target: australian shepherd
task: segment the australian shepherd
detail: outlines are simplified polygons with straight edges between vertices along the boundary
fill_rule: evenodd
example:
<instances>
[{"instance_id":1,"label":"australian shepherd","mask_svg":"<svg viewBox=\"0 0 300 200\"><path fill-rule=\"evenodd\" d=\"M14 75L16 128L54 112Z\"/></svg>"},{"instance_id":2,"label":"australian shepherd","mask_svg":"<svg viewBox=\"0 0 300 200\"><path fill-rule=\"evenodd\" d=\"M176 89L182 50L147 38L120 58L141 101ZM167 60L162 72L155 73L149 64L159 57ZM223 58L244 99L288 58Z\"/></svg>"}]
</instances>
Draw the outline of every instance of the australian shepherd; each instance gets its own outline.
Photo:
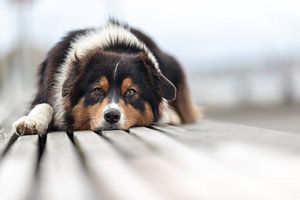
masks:
<instances>
[{"instance_id":1,"label":"australian shepherd","mask_svg":"<svg viewBox=\"0 0 300 200\"><path fill-rule=\"evenodd\" d=\"M25 116L17 120L13 125L15 132L20 135L31 134L45 134L49 130L88 130L97 131L115 129L127 130L135 126L150 126L155 123L165 123L172 124L191 123L196 121L199 114L198 108L191 100L184 71L176 59L163 51L146 35L138 30L111 19L104 27L72 31L52 48L40 66L39 73L38 90L31 107L31 111Z\"/></svg>"}]
</instances>

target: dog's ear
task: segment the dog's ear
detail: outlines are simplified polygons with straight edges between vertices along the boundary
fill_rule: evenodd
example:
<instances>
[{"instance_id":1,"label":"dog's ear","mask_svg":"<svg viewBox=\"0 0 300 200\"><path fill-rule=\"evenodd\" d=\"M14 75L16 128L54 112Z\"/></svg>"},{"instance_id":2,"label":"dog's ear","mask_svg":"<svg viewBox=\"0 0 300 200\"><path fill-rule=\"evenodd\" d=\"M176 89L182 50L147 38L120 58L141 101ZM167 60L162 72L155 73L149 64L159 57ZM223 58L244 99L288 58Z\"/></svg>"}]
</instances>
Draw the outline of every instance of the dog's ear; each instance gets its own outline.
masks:
<instances>
[{"instance_id":1,"label":"dog's ear","mask_svg":"<svg viewBox=\"0 0 300 200\"><path fill-rule=\"evenodd\" d=\"M78 81L82 72L82 68L83 63L79 58L75 50L74 56L74 60L73 60L71 65L73 66L71 71L69 73L68 77L63 84L62 91L62 96L64 97L70 94Z\"/></svg>"},{"instance_id":2,"label":"dog's ear","mask_svg":"<svg viewBox=\"0 0 300 200\"><path fill-rule=\"evenodd\" d=\"M176 88L172 82L166 77L161 73L163 72L158 71L145 53L140 53L138 56L139 59L143 61L143 63L148 71L149 74L153 77L154 81L157 86L159 91L158 91L162 97L170 101L174 101L176 98L177 89Z\"/></svg>"},{"instance_id":3,"label":"dog's ear","mask_svg":"<svg viewBox=\"0 0 300 200\"><path fill-rule=\"evenodd\" d=\"M170 101L174 101L176 98L177 89L176 88L172 82L163 75L161 74L158 78L158 82L157 82L159 90L162 96L163 97L168 100Z\"/></svg>"},{"instance_id":4,"label":"dog's ear","mask_svg":"<svg viewBox=\"0 0 300 200\"><path fill-rule=\"evenodd\" d=\"M62 91L62 96L64 97L71 94L72 91L74 87L78 80L78 76L76 71L75 73L76 70L72 71L71 70L70 74L63 84Z\"/></svg>"}]
</instances>

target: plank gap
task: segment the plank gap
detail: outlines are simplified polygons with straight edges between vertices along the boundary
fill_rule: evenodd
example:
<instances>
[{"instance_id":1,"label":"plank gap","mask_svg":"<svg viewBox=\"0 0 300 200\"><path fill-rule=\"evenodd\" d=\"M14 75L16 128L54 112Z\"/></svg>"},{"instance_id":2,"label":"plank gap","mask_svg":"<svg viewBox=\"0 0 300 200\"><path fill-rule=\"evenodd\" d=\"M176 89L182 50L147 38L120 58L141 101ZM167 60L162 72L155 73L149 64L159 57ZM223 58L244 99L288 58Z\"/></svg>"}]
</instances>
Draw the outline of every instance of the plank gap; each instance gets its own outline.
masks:
<instances>
[{"instance_id":1,"label":"plank gap","mask_svg":"<svg viewBox=\"0 0 300 200\"><path fill-rule=\"evenodd\" d=\"M0 199L30 199L30 195L33 188L36 164L38 155L38 135L31 135L29 136L25 136L19 137L15 140L14 145L11 145L5 156L1 161L0 170Z\"/></svg>"},{"instance_id":2,"label":"plank gap","mask_svg":"<svg viewBox=\"0 0 300 200\"><path fill-rule=\"evenodd\" d=\"M110 138L104 134L102 134L98 136L101 137L105 140L110 144L111 144L114 149L125 159L129 159L133 157L131 154L126 151L125 151ZM128 134L127 132L123 132L123 135L124 134ZM116 133L118 134L122 134L122 133ZM114 133L109 133L112 134L116 134Z\"/></svg>"},{"instance_id":3,"label":"plank gap","mask_svg":"<svg viewBox=\"0 0 300 200\"><path fill-rule=\"evenodd\" d=\"M18 135L14 133L14 134L11 135L7 142L4 146L5 146L3 150L0 155L0 161L4 158L7 153L12 145L13 145L18 138L19 137Z\"/></svg>"},{"instance_id":4,"label":"plank gap","mask_svg":"<svg viewBox=\"0 0 300 200\"><path fill-rule=\"evenodd\" d=\"M46 144L47 139L47 135L43 135L45 136L39 136L38 141L38 156L36 166L35 173L37 181L39 177L40 165L44 152Z\"/></svg>"}]
</instances>

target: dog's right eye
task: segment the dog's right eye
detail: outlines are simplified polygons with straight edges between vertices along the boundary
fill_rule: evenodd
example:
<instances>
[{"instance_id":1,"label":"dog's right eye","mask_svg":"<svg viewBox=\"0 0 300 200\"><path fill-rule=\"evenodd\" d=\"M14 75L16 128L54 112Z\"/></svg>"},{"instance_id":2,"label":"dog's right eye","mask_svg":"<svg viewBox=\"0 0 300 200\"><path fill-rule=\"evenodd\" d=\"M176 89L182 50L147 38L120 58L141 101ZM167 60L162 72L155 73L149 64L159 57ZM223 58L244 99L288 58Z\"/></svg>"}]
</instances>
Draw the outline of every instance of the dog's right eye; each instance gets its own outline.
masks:
<instances>
[{"instance_id":1,"label":"dog's right eye","mask_svg":"<svg viewBox=\"0 0 300 200\"><path fill-rule=\"evenodd\" d=\"M105 92L102 88L98 87L94 88L94 94L102 96L104 96Z\"/></svg>"}]
</instances>

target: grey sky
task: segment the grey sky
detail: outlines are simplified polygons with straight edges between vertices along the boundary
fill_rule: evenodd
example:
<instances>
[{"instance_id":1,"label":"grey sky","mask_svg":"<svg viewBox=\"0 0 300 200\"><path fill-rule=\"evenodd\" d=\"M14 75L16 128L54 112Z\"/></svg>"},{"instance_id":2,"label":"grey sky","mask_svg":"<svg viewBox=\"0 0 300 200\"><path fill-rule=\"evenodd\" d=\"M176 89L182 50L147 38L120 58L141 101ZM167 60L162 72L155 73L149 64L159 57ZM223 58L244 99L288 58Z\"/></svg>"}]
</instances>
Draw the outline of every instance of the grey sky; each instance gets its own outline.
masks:
<instances>
[{"instance_id":1,"label":"grey sky","mask_svg":"<svg viewBox=\"0 0 300 200\"><path fill-rule=\"evenodd\" d=\"M25 15L28 20L27 26L30 33L30 39L39 46L48 49L69 30L102 25L109 16L115 16L120 19L140 28L150 34L159 44L162 48L176 55L184 63L201 62L213 62L234 59L258 59L267 55L280 56L300 53L300 2L296 0L222 0L200 0L196 1L188 0L183 1L161 0L144 1L136 0L88 0L84 1L74 0L36 0L34 5L27 9ZM4 53L16 43L16 12L13 7L4 1L0 1L0 25L1 29L0 38L0 54Z\"/></svg>"}]
</instances>

